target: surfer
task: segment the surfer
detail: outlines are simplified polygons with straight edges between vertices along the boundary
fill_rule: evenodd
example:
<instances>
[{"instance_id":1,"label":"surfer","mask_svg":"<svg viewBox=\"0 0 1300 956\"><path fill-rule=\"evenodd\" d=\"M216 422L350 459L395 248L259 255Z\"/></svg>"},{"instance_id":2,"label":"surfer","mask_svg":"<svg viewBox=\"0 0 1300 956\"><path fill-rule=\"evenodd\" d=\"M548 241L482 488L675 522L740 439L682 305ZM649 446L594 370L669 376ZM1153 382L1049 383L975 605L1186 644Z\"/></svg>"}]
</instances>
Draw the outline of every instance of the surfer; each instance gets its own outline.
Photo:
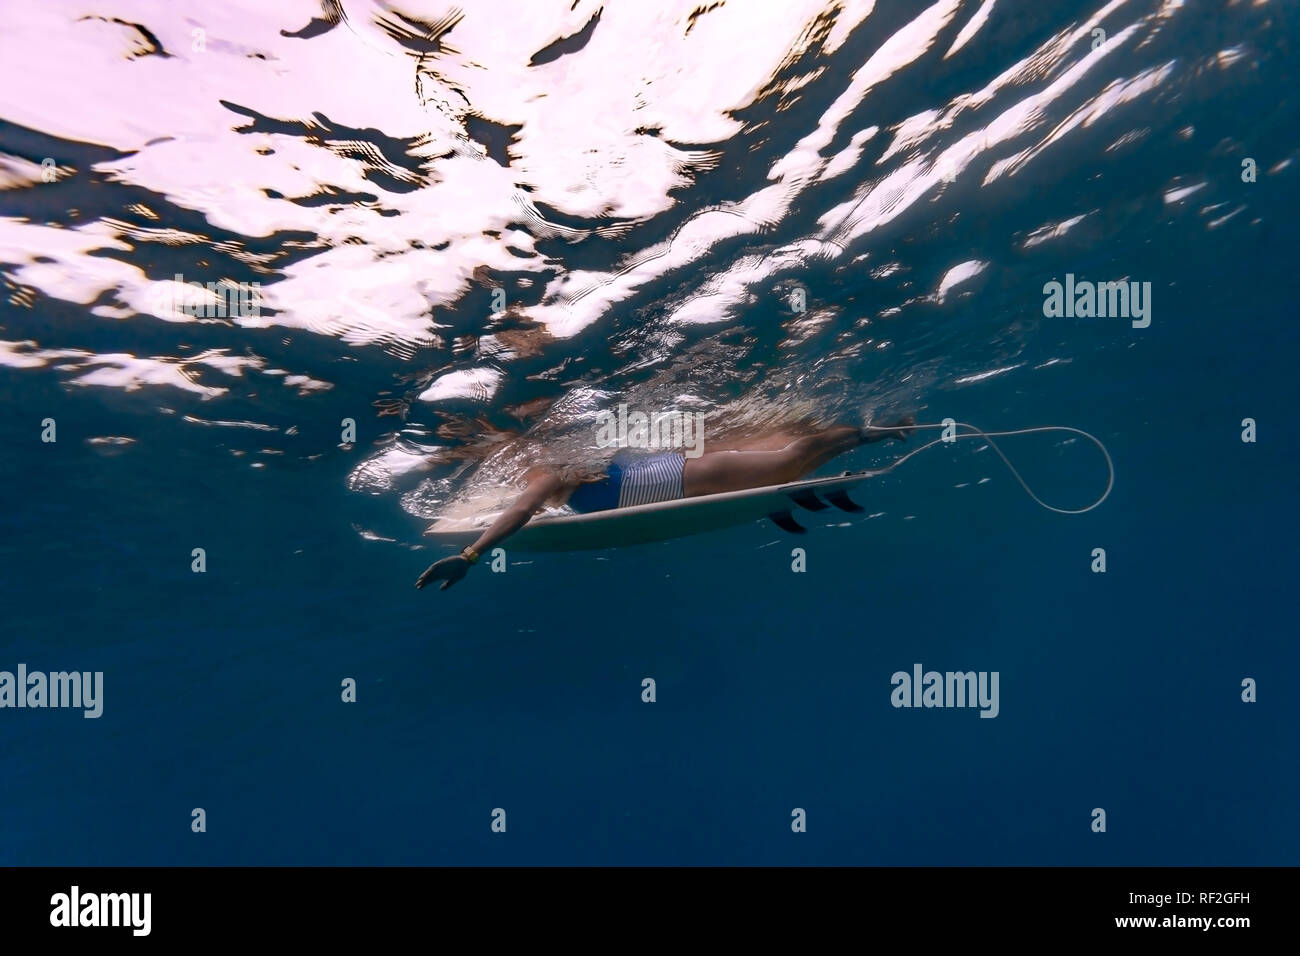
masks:
<instances>
[{"instance_id":1,"label":"surfer","mask_svg":"<svg viewBox=\"0 0 1300 956\"><path fill-rule=\"evenodd\" d=\"M523 474L525 489L476 541L456 555L436 561L416 580L417 589L440 579L442 591L461 579L481 555L523 527L543 506L566 504L579 514L776 485L795 481L836 457L863 444L890 439L904 441L914 430L915 419L910 415L884 426L834 426L803 435L777 433L689 458L678 452L664 452L633 458L616 457L600 474L579 474L572 470L537 465Z\"/></svg>"}]
</instances>

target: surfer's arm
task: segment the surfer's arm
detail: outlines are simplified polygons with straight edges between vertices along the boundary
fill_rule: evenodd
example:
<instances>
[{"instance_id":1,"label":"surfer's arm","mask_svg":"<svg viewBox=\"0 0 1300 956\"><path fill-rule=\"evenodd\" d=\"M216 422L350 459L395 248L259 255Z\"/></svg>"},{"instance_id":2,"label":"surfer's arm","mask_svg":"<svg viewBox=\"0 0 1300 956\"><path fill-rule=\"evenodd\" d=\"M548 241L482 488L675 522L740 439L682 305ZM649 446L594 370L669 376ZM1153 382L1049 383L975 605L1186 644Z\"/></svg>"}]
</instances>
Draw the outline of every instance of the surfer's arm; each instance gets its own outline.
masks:
<instances>
[{"instance_id":1,"label":"surfer's arm","mask_svg":"<svg viewBox=\"0 0 1300 956\"><path fill-rule=\"evenodd\" d=\"M444 590L465 576L469 568L484 553L520 529L545 505L546 501L563 490L564 482L559 475L544 469L536 469L527 474L530 479L526 488L519 496L474 543L457 555L440 560L429 567L415 583L420 590L433 580L444 580L440 589Z\"/></svg>"},{"instance_id":2,"label":"surfer's arm","mask_svg":"<svg viewBox=\"0 0 1300 956\"><path fill-rule=\"evenodd\" d=\"M477 554L482 554L521 528L545 505L546 501L557 494L563 486L563 480L553 472L539 471L520 495L474 543L470 548Z\"/></svg>"}]
</instances>

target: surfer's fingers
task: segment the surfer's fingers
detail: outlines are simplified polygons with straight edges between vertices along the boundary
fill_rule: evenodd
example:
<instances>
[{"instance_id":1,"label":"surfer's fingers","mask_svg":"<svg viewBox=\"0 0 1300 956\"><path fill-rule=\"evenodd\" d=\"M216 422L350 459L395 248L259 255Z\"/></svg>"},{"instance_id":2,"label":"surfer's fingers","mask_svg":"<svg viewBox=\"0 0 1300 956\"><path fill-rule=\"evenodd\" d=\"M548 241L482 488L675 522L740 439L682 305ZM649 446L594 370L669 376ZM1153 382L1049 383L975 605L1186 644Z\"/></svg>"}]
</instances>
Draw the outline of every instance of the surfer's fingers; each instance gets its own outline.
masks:
<instances>
[{"instance_id":1,"label":"surfer's fingers","mask_svg":"<svg viewBox=\"0 0 1300 956\"><path fill-rule=\"evenodd\" d=\"M452 586L455 580L450 578L441 583L440 590L445 590Z\"/></svg>"}]
</instances>

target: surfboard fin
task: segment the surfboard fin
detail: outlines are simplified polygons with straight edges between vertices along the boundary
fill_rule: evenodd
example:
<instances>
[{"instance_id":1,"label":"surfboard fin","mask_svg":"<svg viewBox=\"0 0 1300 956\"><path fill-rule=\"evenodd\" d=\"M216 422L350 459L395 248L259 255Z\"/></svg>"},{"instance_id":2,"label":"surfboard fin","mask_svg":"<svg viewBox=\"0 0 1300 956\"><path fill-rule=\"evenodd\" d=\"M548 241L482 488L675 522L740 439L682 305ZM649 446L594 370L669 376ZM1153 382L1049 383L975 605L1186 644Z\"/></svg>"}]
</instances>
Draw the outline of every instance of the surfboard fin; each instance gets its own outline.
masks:
<instances>
[{"instance_id":1,"label":"surfboard fin","mask_svg":"<svg viewBox=\"0 0 1300 956\"><path fill-rule=\"evenodd\" d=\"M828 506L818 498L814 492L810 491L805 491L790 496L791 500L800 506L808 510L815 511L825 510Z\"/></svg>"},{"instance_id":2,"label":"surfboard fin","mask_svg":"<svg viewBox=\"0 0 1300 956\"><path fill-rule=\"evenodd\" d=\"M850 499L847 493L843 490L839 490L826 495L826 499L837 508L843 511L857 513L862 513L865 509Z\"/></svg>"},{"instance_id":3,"label":"surfboard fin","mask_svg":"<svg viewBox=\"0 0 1300 956\"><path fill-rule=\"evenodd\" d=\"M792 534L805 534L808 530L796 522L789 510L771 513L769 517L779 528Z\"/></svg>"}]
</instances>

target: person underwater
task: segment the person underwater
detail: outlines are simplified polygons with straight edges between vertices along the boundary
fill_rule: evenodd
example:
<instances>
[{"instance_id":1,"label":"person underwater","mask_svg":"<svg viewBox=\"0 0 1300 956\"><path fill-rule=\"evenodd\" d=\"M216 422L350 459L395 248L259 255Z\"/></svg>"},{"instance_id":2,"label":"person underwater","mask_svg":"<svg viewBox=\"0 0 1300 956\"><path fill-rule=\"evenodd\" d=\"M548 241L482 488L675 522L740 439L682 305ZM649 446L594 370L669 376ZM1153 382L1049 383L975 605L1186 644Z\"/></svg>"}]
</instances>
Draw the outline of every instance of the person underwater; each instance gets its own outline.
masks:
<instances>
[{"instance_id":1,"label":"person underwater","mask_svg":"<svg viewBox=\"0 0 1300 956\"><path fill-rule=\"evenodd\" d=\"M523 491L478 539L457 554L435 562L420 575L415 585L419 590L438 580L443 591L462 579L483 554L526 525L543 507L567 505L579 514L792 483L840 455L867 443L890 439L904 441L914 430L915 418L909 415L885 426L833 426L802 435L776 432L690 457L671 451L628 457L618 456L602 471L594 474L549 466L533 466L522 475Z\"/></svg>"}]
</instances>

